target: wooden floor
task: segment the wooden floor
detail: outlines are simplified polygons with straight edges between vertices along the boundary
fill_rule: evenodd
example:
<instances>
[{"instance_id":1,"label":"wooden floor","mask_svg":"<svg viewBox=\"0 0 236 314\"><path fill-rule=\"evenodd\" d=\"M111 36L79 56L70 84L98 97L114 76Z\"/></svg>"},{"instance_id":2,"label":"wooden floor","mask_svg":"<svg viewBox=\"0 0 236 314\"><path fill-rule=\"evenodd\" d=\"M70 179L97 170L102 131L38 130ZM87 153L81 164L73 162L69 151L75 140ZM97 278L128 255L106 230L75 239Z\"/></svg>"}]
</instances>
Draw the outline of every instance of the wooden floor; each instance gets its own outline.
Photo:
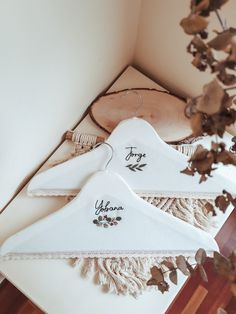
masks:
<instances>
[{"instance_id":1,"label":"wooden floor","mask_svg":"<svg viewBox=\"0 0 236 314\"><path fill-rule=\"evenodd\" d=\"M44 313L40 310L30 301L17 289L9 282L6 280L4 280L0 287L0 314L42 314Z\"/></svg>"},{"instance_id":2,"label":"wooden floor","mask_svg":"<svg viewBox=\"0 0 236 314\"><path fill-rule=\"evenodd\" d=\"M208 261L205 267L209 281L208 283L204 283L198 274L195 276L189 279L183 288L179 293L166 313L167 314L217 314L217 309L220 307L224 309L229 314L236 314L236 299L232 297L228 283L225 279L214 272L209 261ZM40 310L9 282L6 280L0 285L0 314L41 314L44 313ZM218 234L216 238L222 253L226 255L231 251L236 248L236 210L234 210ZM158 314L163 314L158 312L158 308L156 312Z\"/></svg>"},{"instance_id":3,"label":"wooden floor","mask_svg":"<svg viewBox=\"0 0 236 314\"><path fill-rule=\"evenodd\" d=\"M236 299L232 296L228 282L223 277L216 274L212 268L210 261L208 261L205 268L210 282L206 283L202 281L199 274L189 279L169 308L166 314L207 314L216 314L219 307L223 308L229 314L236 314ZM228 256L231 251L236 249L236 210L234 210L225 223L217 235L216 239L222 254Z\"/></svg>"}]
</instances>

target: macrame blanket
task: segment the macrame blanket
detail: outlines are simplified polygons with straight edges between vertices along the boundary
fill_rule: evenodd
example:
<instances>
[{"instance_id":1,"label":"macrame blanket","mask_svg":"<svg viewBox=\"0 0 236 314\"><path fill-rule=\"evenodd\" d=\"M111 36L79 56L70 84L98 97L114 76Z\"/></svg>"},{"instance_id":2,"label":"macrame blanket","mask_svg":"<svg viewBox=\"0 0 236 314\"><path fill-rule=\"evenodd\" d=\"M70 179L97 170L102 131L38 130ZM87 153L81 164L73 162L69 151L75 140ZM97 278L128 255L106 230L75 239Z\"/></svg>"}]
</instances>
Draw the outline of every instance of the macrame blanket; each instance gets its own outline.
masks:
<instances>
[{"instance_id":1,"label":"macrame blanket","mask_svg":"<svg viewBox=\"0 0 236 314\"><path fill-rule=\"evenodd\" d=\"M95 283L99 284L104 292L112 292L117 294L126 295L128 294L136 297L142 293L145 289L153 289L153 287L147 287L146 283L150 276L150 268L155 265L159 265L166 272L165 265L160 263L164 260L170 260L175 266L175 262L173 257L164 256L161 258L150 257L144 258L116 257L112 258L91 258L75 259L71 260L71 265L78 268L82 277L90 277ZM210 200L181 198L169 198L147 197L141 197L145 200L160 209L199 228L207 231L213 226L212 217L207 211L205 206L207 202L213 204L214 201ZM96 143L97 136L77 133L71 140L75 143L74 150L66 158L59 160L55 160L50 163L50 166L54 166L76 156L91 150ZM187 155L191 156L195 150L195 146L185 142L178 145L173 145L174 148ZM72 196L66 198L70 202Z\"/></svg>"}]
</instances>

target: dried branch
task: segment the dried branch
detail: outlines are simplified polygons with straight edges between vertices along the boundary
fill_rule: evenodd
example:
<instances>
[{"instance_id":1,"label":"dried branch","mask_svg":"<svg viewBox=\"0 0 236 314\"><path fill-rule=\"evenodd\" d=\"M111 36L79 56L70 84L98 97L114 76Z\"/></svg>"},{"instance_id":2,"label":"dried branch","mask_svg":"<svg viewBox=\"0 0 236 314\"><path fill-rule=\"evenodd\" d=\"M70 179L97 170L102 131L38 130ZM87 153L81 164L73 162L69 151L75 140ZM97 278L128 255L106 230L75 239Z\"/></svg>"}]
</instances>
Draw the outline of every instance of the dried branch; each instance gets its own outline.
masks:
<instances>
[{"instance_id":1,"label":"dried branch","mask_svg":"<svg viewBox=\"0 0 236 314\"><path fill-rule=\"evenodd\" d=\"M221 26L223 31L226 30L225 26L218 11L219 10L215 9L215 13Z\"/></svg>"},{"instance_id":2,"label":"dried branch","mask_svg":"<svg viewBox=\"0 0 236 314\"><path fill-rule=\"evenodd\" d=\"M197 136L206 134L211 135L216 135L216 142L212 142L211 148L207 149L199 145L193 155L189 160L188 167L181 172L192 176L196 173L201 174L200 183L206 180L216 168L217 164L221 163L224 165L236 165L236 136L232 140L233 144L228 152L225 143L218 141L218 136L222 137L225 131L226 127L236 122L236 110L232 108L236 95L229 95L227 91L236 89L236 28L227 28L222 19L218 11L229 0L191 0L190 5L190 14L181 20L180 24L187 35L194 35L187 48L188 53L192 54L193 58L192 64L201 71L210 70L214 77L214 79L203 87L203 94L197 97L188 99L185 114L190 118L193 134ZM207 281L207 275L203 266L206 260L206 253L203 249L199 249L195 256L196 264L191 265L185 257L181 255L175 258L175 263L166 260L151 269L152 276L147 284L150 285L157 285L159 290L163 293L169 290L169 284L165 279L166 273L169 273L169 279L172 283L177 284L177 269L187 276L192 276L194 272L193 266L197 265L199 273L204 281ZM228 258L225 257L218 252L214 252L212 262L217 273L225 277L230 281L232 293L236 296L236 252L232 252ZM215 205L220 211L225 212L229 205L233 205L236 209L236 199L231 194L224 190L215 200ZM206 18L213 12L215 13L223 31L217 33L213 39L207 42L208 34L207 27L209 22ZM215 207L211 204L207 202L206 207L207 211L216 215ZM226 53L225 59L221 60L216 58L216 51L222 51ZM168 270L162 270L163 264Z\"/></svg>"}]
</instances>

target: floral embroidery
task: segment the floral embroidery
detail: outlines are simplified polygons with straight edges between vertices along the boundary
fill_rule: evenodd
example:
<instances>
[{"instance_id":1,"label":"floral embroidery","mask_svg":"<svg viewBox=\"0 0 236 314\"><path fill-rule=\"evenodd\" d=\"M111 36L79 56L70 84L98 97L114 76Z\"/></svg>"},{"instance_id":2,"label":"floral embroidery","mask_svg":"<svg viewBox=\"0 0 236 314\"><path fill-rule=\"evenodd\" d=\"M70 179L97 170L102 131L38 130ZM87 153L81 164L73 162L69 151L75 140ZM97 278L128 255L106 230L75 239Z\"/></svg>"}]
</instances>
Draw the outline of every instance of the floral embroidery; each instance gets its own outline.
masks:
<instances>
[{"instance_id":1,"label":"floral embroidery","mask_svg":"<svg viewBox=\"0 0 236 314\"><path fill-rule=\"evenodd\" d=\"M93 220L93 223L99 227L109 228L107 227L111 226L115 226L117 225L120 220L121 222L122 217L118 216L119 217L110 217L106 215L102 216L100 216L96 219Z\"/></svg>"}]
</instances>

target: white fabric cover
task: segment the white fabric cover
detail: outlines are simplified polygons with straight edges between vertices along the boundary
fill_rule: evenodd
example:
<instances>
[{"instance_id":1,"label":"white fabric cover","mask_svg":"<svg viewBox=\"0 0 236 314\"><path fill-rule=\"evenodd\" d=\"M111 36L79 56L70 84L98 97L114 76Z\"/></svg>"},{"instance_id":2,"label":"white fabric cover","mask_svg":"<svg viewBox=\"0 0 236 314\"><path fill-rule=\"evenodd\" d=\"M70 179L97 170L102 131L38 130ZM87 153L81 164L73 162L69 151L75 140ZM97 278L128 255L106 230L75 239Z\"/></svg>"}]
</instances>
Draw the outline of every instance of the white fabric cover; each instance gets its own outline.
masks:
<instances>
[{"instance_id":1,"label":"white fabric cover","mask_svg":"<svg viewBox=\"0 0 236 314\"><path fill-rule=\"evenodd\" d=\"M77 197L61 209L10 237L3 244L0 251L1 256L8 258L61 258L87 256L145 256L149 255L160 256L176 255L182 253L190 257L200 246L209 252L219 249L213 237L209 234L156 208L138 197L121 177L113 172L107 170L98 172L90 178ZM121 217L117 224L106 228L97 226L93 220L104 214L113 217ZM102 202L110 201L109 206L120 208L110 211L95 214L99 207L94 204Z\"/></svg>"},{"instance_id":2,"label":"white fabric cover","mask_svg":"<svg viewBox=\"0 0 236 314\"><path fill-rule=\"evenodd\" d=\"M143 119L133 118L123 121L117 126L110 136L107 141L113 148L114 152L113 157L107 168L121 175L131 188L138 194L147 196L174 197L209 198L214 198L218 195L225 189L233 193L236 191L236 170L234 166L221 167L225 169L215 170L212 178L199 185L199 175L197 174L193 177L182 174L179 172L187 167L188 157L182 154L171 147L162 140L151 125ZM111 150L106 144L101 146L87 153L72 159L39 174L34 177L29 184L27 192L31 195L76 195L89 177L95 172L104 168L111 155ZM129 165L134 166L133 170L127 167ZM137 155L129 156L130 152ZM131 152L131 149L126 147L134 147ZM139 165L144 165L140 169Z\"/></svg>"}]
</instances>

